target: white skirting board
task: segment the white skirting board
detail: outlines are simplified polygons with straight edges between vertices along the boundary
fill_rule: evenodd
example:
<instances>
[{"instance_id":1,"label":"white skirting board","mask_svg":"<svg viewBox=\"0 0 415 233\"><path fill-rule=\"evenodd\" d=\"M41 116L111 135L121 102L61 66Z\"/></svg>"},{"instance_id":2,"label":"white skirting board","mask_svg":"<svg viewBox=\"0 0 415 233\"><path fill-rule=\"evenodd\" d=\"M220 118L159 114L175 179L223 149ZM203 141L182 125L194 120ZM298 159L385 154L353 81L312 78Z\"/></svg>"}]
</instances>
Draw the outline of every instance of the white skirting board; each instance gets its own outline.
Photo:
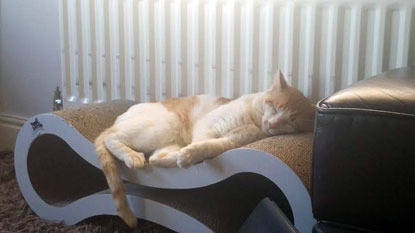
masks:
<instances>
[{"instance_id":1,"label":"white skirting board","mask_svg":"<svg viewBox=\"0 0 415 233\"><path fill-rule=\"evenodd\" d=\"M0 114L0 151L5 150L12 150L14 147L16 139L17 136L20 128L24 123L27 119L23 117L14 115L4 114Z\"/></svg>"},{"instance_id":2,"label":"white skirting board","mask_svg":"<svg viewBox=\"0 0 415 233\"><path fill-rule=\"evenodd\" d=\"M97 215L117 215L111 197L106 187L100 189L101 176L94 184L93 176L99 165L92 143L61 117L54 114L40 114L29 119L20 130L15 147L15 167L18 183L25 199L36 214L47 220L62 221L67 224L74 224L89 217ZM173 168L158 168L147 165L144 169L136 170L130 170L121 164L124 179L129 182L126 189L129 203L135 215L140 218L155 222L178 232L213 232L219 231L193 214L204 210L191 205L195 200L203 197L190 195L193 202L185 203L183 208L176 204L169 204L169 198L173 199L181 195L186 195L187 190L196 193L205 193L204 189L209 190L215 189L215 185L237 174L254 174L266 178L283 193L290 207L295 226L300 232L310 232L316 220L312 217L311 201L308 191L300 179L286 164L276 157L267 153L251 149L241 148L226 152L211 160L193 166L187 169ZM68 175L66 169L80 169L79 171ZM159 197L159 193L170 193L177 195ZM63 178L60 182L49 180ZM50 167L41 167L49 163ZM61 158L68 160L62 163ZM63 183L72 179L71 183ZM221 225L220 220L215 220ZM235 225L233 229L239 229ZM48 153L48 148L52 148Z\"/></svg>"}]
</instances>

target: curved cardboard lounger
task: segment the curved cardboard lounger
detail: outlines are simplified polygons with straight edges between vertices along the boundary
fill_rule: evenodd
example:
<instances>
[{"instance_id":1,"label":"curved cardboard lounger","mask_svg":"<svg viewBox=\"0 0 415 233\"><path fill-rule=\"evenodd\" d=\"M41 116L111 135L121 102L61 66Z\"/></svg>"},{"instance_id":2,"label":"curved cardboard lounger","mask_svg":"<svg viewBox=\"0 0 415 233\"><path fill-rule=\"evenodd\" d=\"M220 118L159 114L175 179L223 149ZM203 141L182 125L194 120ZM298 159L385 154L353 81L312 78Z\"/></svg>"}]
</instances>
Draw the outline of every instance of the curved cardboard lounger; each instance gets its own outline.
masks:
<instances>
[{"instance_id":1,"label":"curved cardboard lounger","mask_svg":"<svg viewBox=\"0 0 415 233\"><path fill-rule=\"evenodd\" d=\"M309 194L310 184L311 151L312 133L303 134L285 135L264 139L241 148L228 151L215 158L193 166L187 169L173 168L168 169L149 166L139 170L130 170L120 163L130 207L137 217L158 223L178 232L236 232L260 200L266 197L276 201L300 232L310 232L315 221L312 216L311 203ZM74 224L84 219L98 215L116 215L111 196L97 160L92 143L99 133L113 123L117 116L126 111L135 102L125 101L115 101L108 103L90 105L84 108L59 111L35 116L28 120L20 130L15 147L15 167L18 183L25 199L36 214L47 220L62 221L66 224Z\"/></svg>"}]
</instances>

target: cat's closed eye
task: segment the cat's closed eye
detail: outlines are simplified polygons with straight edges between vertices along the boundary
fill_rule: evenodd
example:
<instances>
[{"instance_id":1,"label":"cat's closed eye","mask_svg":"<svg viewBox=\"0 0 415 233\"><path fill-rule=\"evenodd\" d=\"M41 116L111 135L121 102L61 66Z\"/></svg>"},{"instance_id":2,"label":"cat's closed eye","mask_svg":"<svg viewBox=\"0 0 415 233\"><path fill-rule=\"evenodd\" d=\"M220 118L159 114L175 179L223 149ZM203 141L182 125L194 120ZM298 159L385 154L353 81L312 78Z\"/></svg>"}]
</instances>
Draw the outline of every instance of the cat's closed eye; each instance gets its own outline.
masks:
<instances>
[{"instance_id":1,"label":"cat's closed eye","mask_svg":"<svg viewBox=\"0 0 415 233\"><path fill-rule=\"evenodd\" d=\"M274 105L273 106L273 102L271 101L265 101L266 105L267 108L271 111L273 115L277 113L278 112Z\"/></svg>"},{"instance_id":2,"label":"cat's closed eye","mask_svg":"<svg viewBox=\"0 0 415 233\"><path fill-rule=\"evenodd\" d=\"M273 105L273 104L272 100L268 99L266 101L265 99L265 104L269 105Z\"/></svg>"},{"instance_id":3,"label":"cat's closed eye","mask_svg":"<svg viewBox=\"0 0 415 233\"><path fill-rule=\"evenodd\" d=\"M272 108L276 108L273 101L271 100L266 100L265 103L266 105L272 107Z\"/></svg>"}]
</instances>

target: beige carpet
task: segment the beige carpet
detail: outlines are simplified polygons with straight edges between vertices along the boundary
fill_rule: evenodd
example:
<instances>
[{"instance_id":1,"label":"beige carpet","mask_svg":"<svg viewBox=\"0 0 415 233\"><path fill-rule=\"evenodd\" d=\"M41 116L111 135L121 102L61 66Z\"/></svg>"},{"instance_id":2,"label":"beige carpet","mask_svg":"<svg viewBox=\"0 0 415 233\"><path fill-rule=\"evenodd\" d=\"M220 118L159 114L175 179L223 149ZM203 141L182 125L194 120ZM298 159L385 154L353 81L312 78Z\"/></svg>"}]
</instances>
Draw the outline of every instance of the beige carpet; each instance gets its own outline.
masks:
<instances>
[{"instance_id":1,"label":"beige carpet","mask_svg":"<svg viewBox=\"0 0 415 233\"><path fill-rule=\"evenodd\" d=\"M97 216L83 221L74 226L66 226L63 224L40 219L30 208L25 201L20 191L16 180L13 162L13 152L0 152L0 232L48 232L52 233L67 232L72 233L79 232L90 232L94 233L105 232L135 232L146 233L172 232L172 231L161 226L144 220L139 220L137 228L130 230L117 216Z\"/></svg>"}]
</instances>

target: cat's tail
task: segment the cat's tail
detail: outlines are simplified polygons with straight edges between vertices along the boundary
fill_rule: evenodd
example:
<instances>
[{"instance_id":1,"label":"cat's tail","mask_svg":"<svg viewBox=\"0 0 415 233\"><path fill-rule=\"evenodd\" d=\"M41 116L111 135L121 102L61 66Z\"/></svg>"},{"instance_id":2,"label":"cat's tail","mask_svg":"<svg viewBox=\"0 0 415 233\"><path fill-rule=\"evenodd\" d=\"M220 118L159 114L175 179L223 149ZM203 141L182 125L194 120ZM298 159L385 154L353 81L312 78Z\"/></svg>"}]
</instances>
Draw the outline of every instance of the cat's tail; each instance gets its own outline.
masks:
<instances>
[{"instance_id":1,"label":"cat's tail","mask_svg":"<svg viewBox=\"0 0 415 233\"><path fill-rule=\"evenodd\" d=\"M137 225L137 220L135 216L129 208L127 201L117 162L115 158L105 146L104 141L107 136L113 132L112 128L108 128L97 137L94 143L96 153L103 172L105 176L113 197L114 204L116 208L118 214L128 226L132 228Z\"/></svg>"}]
</instances>

